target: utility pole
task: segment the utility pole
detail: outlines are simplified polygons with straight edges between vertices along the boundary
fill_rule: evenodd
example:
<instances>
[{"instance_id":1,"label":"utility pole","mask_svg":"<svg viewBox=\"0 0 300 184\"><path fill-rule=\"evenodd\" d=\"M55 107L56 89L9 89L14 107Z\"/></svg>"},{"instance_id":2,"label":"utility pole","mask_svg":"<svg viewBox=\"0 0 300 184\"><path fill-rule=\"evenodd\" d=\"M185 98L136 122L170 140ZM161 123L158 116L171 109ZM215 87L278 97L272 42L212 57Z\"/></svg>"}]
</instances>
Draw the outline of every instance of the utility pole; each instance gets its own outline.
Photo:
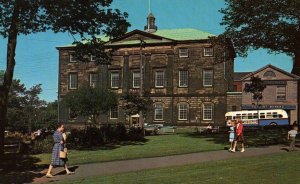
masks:
<instances>
[{"instance_id":1,"label":"utility pole","mask_svg":"<svg viewBox=\"0 0 300 184\"><path fill-rule=\"evenodd\" d=\"M143 85L144 67L143 60L142 49L144 46L145 42L141 39L140 40L140 97L143 97ZM139 124L142 129L144 129L144 124L143 113L141 110L139 113Z\"/></svg>"}]
</instances>

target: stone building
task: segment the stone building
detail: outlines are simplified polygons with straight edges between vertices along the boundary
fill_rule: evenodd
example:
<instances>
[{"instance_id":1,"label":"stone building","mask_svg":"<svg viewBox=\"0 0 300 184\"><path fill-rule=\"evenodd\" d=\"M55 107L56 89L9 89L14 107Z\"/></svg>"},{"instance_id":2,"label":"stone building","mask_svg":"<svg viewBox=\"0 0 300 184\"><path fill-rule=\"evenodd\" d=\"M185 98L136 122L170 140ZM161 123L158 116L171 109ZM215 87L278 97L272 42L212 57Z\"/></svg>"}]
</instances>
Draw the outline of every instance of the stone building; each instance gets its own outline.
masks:
<instances>
[{"instance_id":1,"label":"stone building","mask_svg":"<svg viewBox=\"0 0 300 184\"><path fill-rule=\"evenodd\" d=\"M229 92L228 95L228 107L227 107L230 111L239 110L264 109L284 109L288 114L290 123L292 123L298 119L298 86L299 76L289 73L272 65L268 65L263 67L256 71L249 73L235 73L234 85L237 86L235 92ZM253 100L251 93L247 93L243 92L244 87L246 83L250 83L251 76L256 76L260 77L262 81L266 84L266 87L262 94L263 98L259 103L258 108L255 100ZM233 109L234 105L237 109Z\"/></svg>"},{"instance_id":2,"label":"stone building","mask_svg":"<svg viewBox=\"0 0 300 184\"><path fill-rule=\"evenodd\" d=\"M74 46L66 46L56 47L59 51L59 98L62 99L70 91L75 90L85 83L92 85L97 85L114 91L119 94L130 92L139 92L141 83L140 76L140 65L141 61L144 69L143 76L143 90L149 92L150 96L154 103L153 108L146 116L145 122L150 123L174 125L192 126L211 123L215 125L223 125L227 104L226 93L233 90L233 69L234 53L231 45L224 47L213 45L209 42L209 37L215 35L194 29L179 29L159 30L155 24L155 17L150 13L147 20L147 24L144 31L138 30L133 30L118 38L111 40L106 40L106 46L115 48L111 65L97 66L92 62L87 64L76 61L72 55ZM108 114L104 114L100 119L100 123L114 123L121 122L129 123L139 116L126 117L122 111L121 102L118 108L112 110ZM81 123L83 119L70 117L68 108L61 106L59 116L60 121L68 123ZM141 40L144 44L141 48ZM216 57L218 52L220 56Z\"/></svg>"}]
</instances>

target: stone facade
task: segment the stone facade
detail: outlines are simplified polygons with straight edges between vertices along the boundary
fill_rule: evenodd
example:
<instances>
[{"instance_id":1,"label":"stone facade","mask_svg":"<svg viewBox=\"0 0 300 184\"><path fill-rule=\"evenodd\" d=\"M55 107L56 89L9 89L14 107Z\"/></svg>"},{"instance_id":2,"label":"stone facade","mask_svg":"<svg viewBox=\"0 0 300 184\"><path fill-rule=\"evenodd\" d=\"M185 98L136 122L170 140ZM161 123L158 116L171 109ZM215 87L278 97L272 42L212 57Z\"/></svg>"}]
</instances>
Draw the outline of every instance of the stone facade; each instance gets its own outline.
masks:
<instances>
[{"instance_id":1,"label":"stone facade","mask_svg":"<svg viewBox=\"0 0 300 184\"><path fill-rule=\"evenodd\" d=\"M106 66L97 66L93 63L69 62L73 51L73 47L67 46L58 48L59 52L59 98L62 99L68 92L77 89L70 89L70 74L75 74L78 84L77 88L85 84L91 84L90 79L90 74L97 76L97 85L103 88L107 88L112 90L119 94L133 91L138 92L140 88L133 88L133 73L140 71L141 54L144 68L143 83L143 90L149 92L154 103L153 108L146 116L145 122L150 123L191 126L211 123L215 125L223 125L224 121L224 115L227 110L227 97L226 93L233 90L233 57L222 58L222 62L217 62L214 53L219 52L225 53L232 55L232 49L217 46L213 47L209 44L208 39L175 40L137 30L128 33L122 37L111 41L106 45L109 47L115 47L111 64ZM114 123L121 122L130 123L132 119L125 116L122 111L120 102L118 113L118 118L110 118L109 114L103 114L100 118L101 123ZM68 108L61 106L60 111L60 121L68 123L82 123L83 118L70 119L68 113ZM180 71L187 71L187 85L180 86L179 76ZM111 88L111 79L112 73L117 73L119 77L118 87ZM157 104L162 105L162 118L155 118L155 108ZM204 51L207 47L212 48L213 56L205 56ZM206 72L212 72L211 84L203 85L208 78ZM157 75L157 71L163 76L160 85L156 85ZM141 50L138 40L144 40L147 41ZM180 49L187 51L187 55L180 55Z\"/></svg>"}]
</instances>

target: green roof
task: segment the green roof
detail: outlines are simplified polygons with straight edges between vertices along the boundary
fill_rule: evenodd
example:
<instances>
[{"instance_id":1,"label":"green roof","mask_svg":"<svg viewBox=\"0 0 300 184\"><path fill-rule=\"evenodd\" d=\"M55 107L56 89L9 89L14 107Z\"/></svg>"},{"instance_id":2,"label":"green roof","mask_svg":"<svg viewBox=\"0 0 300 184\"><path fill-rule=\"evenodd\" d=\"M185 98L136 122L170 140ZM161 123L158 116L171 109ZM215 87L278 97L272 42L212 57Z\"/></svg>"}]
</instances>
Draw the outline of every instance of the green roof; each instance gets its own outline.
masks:
<instances>
[{"instance_id":1,"label":"green roof","mask_svg":"<svg viewBox=\"0 0 300 184\"><path fill-rule=\"evenodd\" d=\"M175 29L157 30L156 32L150 33L148 34L151 34L173 40L178 41L197 40L202 40L207 39L211 36L215 36L215 35L210 33L195 29L191 28L184 28L180 29ZM125 45L138 44L141 42L138 40L126 40L118 42L111 44L114 45ZM169 40L145 40L146 43L163 43L170 42ZM106 42L109 41L109 38L105 36L98 36L101 40ZM69 44L71 45L58 46L61 47L71 47L75 45Z\"/></svg>"},{"instance_id":2,"label":"green roof","mask_svg":"<svg viewBox=\"0 0 300 184\"><path fill-rule=\"evenodd\" d=\"M186 28L184 29L174 29L162 30L158 30L152 34L159 36L171 39L180 41L187 40L197 40L208 39L208 37L212 36L216 36L210 33L195 29L190 28Z\"/></svg>"}]
</instances>

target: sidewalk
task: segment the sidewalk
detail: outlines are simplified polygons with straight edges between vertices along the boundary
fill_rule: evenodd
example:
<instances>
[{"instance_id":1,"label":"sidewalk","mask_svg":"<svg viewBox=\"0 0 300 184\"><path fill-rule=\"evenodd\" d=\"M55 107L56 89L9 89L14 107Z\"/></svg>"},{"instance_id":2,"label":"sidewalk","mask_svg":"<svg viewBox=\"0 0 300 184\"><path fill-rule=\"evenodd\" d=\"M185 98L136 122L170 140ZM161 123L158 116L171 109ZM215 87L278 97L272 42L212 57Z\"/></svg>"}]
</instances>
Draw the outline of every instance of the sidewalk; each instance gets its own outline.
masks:
<instances>
[{"instance_id":1,"label":"sidewalk","mask_svg":"<svg viewBox=\"0 0 300 184\"><path fill-rule=\"evenodd\" d=\"M276 146L271 146L256 148L249 148L243 153L240 152L232 153L226 150L196 153L180 155L160 157L150 158L145 158L130 160L99 163L88 164L69 167L75 171L75 175L65 175L63 168L58 168L53 170L54 178L47 178L44 176L40 178L36 178L33 183L49 182L62 181L72 179L77 179L94 176L99 176L120 173L136 171L149 169L183 165L194 164L204 162L214 161L234 158L249 157L272 154L274 153L287 152L282 150L283 146L275 145ZM42 173L46 173L45 169Z\"/></svg>"}]
</instances>

